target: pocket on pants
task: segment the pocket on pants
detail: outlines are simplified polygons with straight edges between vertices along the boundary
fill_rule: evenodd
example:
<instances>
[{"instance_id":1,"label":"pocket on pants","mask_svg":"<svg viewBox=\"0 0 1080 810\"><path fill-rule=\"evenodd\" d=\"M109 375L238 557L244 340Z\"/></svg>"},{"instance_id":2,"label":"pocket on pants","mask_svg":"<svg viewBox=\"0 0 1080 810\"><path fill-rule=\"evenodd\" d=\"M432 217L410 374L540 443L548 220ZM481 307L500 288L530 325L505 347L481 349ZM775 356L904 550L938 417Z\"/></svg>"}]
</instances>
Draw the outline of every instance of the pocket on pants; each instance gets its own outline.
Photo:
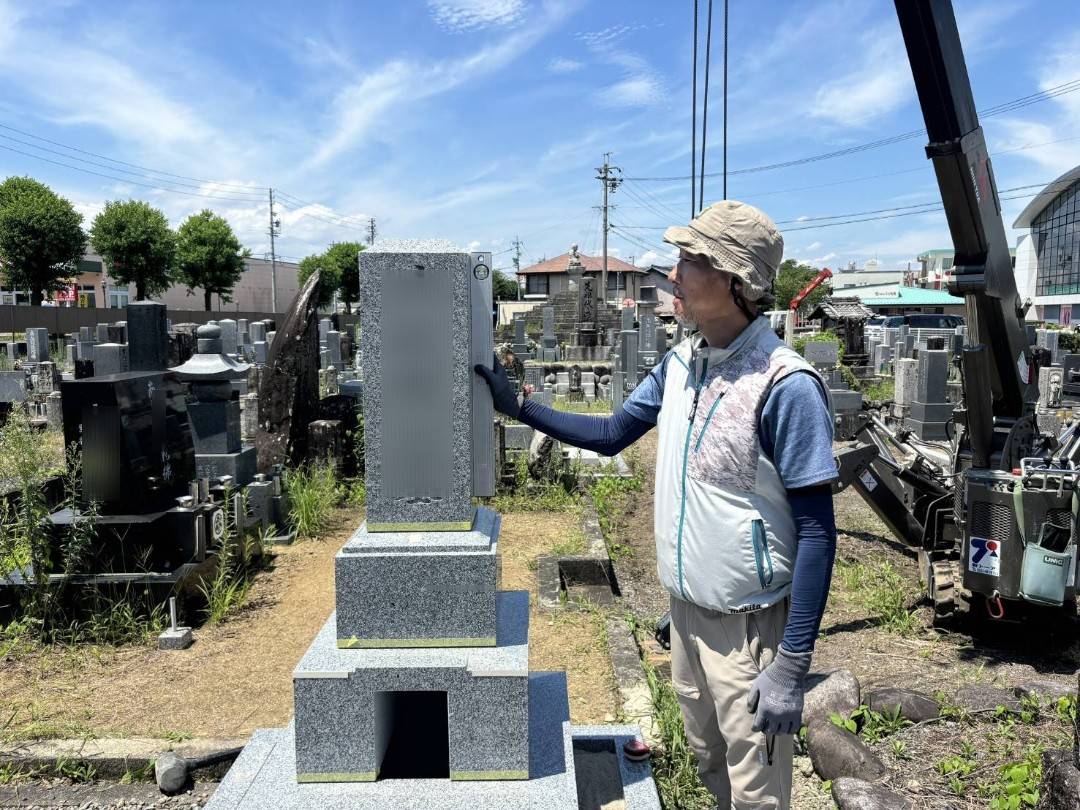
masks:
<instances>
[{"instance_id":1,"label":"pocket on pants","mask_svg":"<svg viewBox=\"0 0 1080 810\"><path fill-rule=\"evenodd\" d=\"M746 641L747 649L759 672L771 663L776 654L786 621L788 600L785 599L767 608L746 614Z\"/></svg>"}]
</instances>

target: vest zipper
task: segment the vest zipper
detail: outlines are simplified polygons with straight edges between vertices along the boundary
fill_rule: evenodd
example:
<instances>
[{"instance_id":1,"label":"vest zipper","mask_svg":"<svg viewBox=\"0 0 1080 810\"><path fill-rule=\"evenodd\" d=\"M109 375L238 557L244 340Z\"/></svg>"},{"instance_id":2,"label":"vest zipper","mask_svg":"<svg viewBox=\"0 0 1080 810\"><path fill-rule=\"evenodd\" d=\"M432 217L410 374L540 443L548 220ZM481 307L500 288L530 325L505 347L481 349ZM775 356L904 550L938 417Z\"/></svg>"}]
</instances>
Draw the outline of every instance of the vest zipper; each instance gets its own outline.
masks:
<instances>
[{"instance_id":1,"label":"vest zipper","mask_svg":"<svg viewBox=\"0 0 1080 810\"><path fill-rule=\"evenodd\" d=\"M752 542L755 555L755 562L760 585L763 590L769 586L773 580L774 570L763 521L755 518L752 522Z\"/></svg>"},{"instance_id":2,"label":"vest zipper","mask_svg":"<svg viewBox=\"0 0 1080 810\"><path fill-rule=\"evenodd\" d=\"M688 421L688 426L684 444L682 472L680 512L677 536L677 576L680 593L685 601L687 598L684 586L682 551L682 545L686 506L686 484L689 452L698 400L706 375L708 364L708 358L706 357L703 364L701 380L695 383L695 390L693 404ZM691 380L693 380L693 357L691 353Z\"/></svg>"},{"instance_id":3,"label":"vest zipper","mask_svg":"<svg viewBox=\"0 0 1080 810\"><path fill-rule=\"evenodd\" d=\"M694 451L697 454L708 426L724 394L722 391L717 397L710 409L704 422L698 438L695 444Z\"/></svg>"}]
</instances>

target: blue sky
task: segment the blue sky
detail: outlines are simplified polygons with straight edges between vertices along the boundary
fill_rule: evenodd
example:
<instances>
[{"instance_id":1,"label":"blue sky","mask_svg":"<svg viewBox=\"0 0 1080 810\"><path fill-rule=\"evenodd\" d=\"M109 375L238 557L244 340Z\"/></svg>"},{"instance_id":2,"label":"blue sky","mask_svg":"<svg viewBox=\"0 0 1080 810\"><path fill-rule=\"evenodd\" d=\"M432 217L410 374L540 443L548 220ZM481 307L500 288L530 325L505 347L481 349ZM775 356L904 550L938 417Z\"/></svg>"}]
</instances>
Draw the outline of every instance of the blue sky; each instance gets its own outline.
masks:
<instances>
[{"instance_id":1,"label":"blue sky","mask_svg":"<svg viewBox=\"0 0 1080 810\"><path fill-rule=\"evenodd\" d=\"M107 199L141 198L163 208L174 225L206 206L225 216L256 256L268 251L266 186L282 190L280 254L294 259L324 249L330 241L362 238L367 217L375 216L381 237L439 237L498 253L497 266L508 266L515 234L523 241L523 264L564 252L576 241L585 253L598 254L600 185L594 174L607 150L628 179L689 174L692 3L621 0L410 0L299 4L282 2L94 3L0 0L0 123L53 143L0 127L0 176L29 173L72 200L89 221ZM799 159L922 128L922 121L892 2L859 0L731 0L729 167L734 170ZM783 169L731 174L728 196L757 204L782 225L787 256L834 267L877 257L885 268L905 265L920 250L950 244L943 214L933 212L833 227L803 219L937 201L938 193L921 136L884 147ZM981 110L1080 77L1080 13L1074 0L954 0L977 104ZM1080 91L983 120L1000 189L1046 183L1080 162ZM666 258L659 227L689 218L689 182L634 179L613 194L611 253L640 262ZM716 14L706 172L721 167L720 20ZM1007 227L1025 204L1022 199L1003 203ZM708 178L706 202L721 197L720 178Z\"/></svg>"}]
</instances>

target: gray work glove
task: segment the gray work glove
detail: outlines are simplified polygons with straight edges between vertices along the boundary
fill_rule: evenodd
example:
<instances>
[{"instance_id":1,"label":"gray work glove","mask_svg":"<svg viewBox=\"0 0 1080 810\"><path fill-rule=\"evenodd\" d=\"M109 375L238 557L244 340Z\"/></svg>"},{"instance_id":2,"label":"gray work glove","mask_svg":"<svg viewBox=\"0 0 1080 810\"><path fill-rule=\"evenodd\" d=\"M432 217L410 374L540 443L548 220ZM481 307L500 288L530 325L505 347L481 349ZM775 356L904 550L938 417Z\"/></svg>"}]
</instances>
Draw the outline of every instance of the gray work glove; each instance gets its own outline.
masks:
<instances>
[{"instance_id":1,"label":"gray work glove","mask_svg":"<svg viewBox=\"0 0 1080 810\"><path fill-rule=\"evenodd\" d=\"M812 652L792 653L780 646L774 659L758 676L752 684L747 697L747 711L756 715L752 730L774 735L798 733L801 727L804 698L804 682L810 667Z\"/></svg>"},{"instance_id":2,"label":"gray work glove","mask_svg":"<svg viewBox=\"0 0 1080 810\"><path fill-rule=\"evenodd\" d=\"M502 364L493 356L493 368L488 368L481 364L474 365L474 371L482 377L490 388L495 410L516 419L518 416L523 398L514 393L513 388Z\"/></svg>"}]
</instances>

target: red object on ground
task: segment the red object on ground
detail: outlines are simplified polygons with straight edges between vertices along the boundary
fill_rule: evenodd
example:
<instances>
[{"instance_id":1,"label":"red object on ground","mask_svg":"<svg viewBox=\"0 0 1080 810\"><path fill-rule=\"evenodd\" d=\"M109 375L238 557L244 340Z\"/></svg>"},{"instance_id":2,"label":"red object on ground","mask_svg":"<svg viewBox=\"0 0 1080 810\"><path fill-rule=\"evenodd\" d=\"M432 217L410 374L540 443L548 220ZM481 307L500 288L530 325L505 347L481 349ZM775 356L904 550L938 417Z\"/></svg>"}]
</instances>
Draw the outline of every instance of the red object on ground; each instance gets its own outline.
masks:
<instances>
[{"instance_id":1,"label":"red object on ground","mask_svg":"<svg viewBox=\"0 0 1080 810\"><path fill-rule=\"evenodd\" d=\"M636 739L632 739L625 744L623 748L624 754L629 761L644 761L650 758L651 754L651 748L641 740Z\"/></svg>"}]
</instances>

